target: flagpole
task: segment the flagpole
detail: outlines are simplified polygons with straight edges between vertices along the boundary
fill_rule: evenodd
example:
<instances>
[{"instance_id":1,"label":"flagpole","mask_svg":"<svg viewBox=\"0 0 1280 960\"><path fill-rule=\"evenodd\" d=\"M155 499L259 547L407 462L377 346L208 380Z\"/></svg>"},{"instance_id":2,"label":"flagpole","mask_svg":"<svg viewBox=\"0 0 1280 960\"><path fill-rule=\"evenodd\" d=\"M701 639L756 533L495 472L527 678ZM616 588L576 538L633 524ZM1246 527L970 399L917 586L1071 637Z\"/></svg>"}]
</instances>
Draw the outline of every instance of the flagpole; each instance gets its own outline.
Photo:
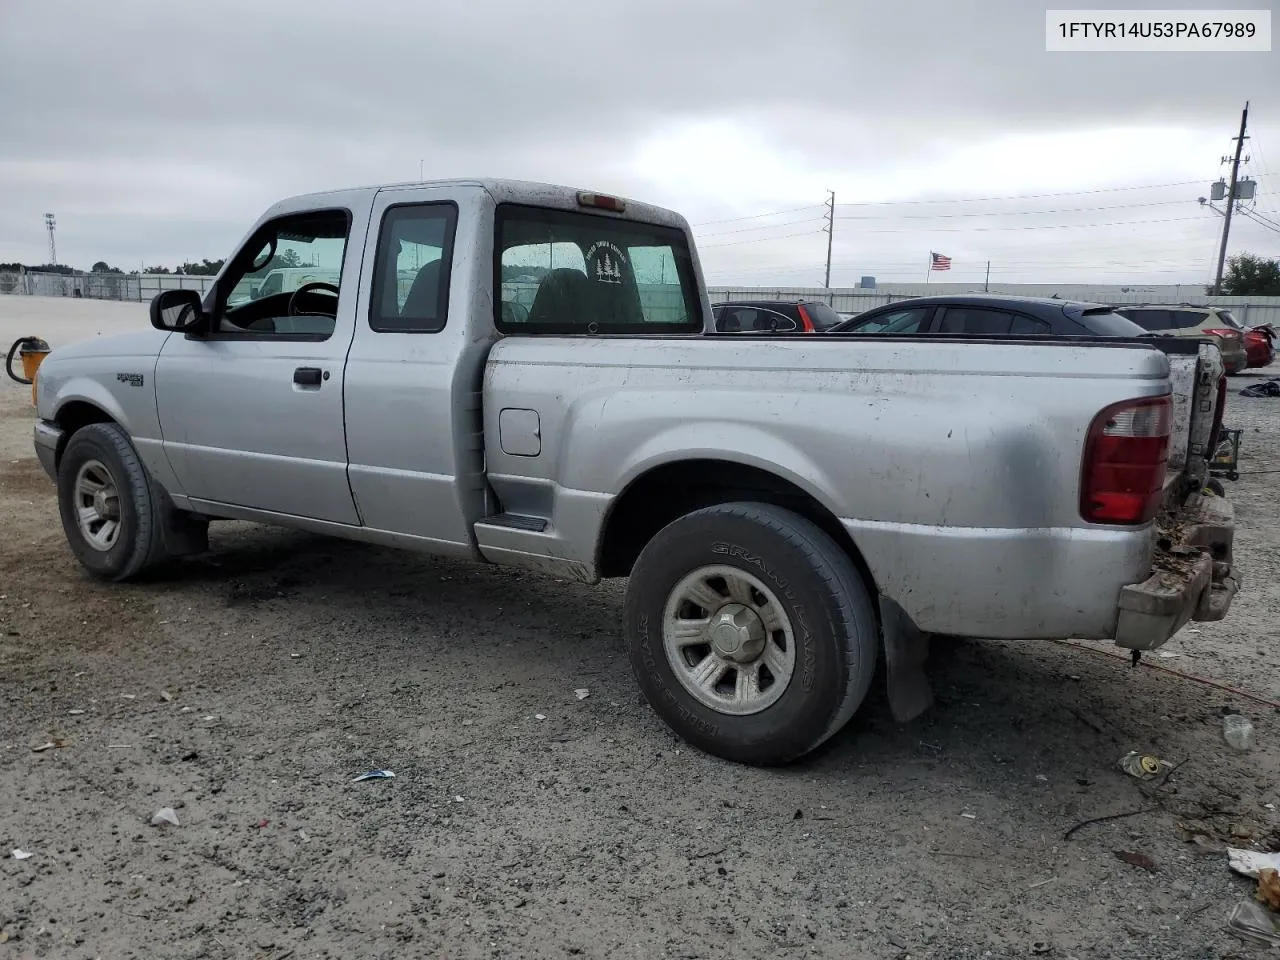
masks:
<instances>
[{"instance_id":1,"label":"flagpole","mask_svg":"<svg viewBox=\"0 0 1280 960\"><path fill-rule=\"evenodd\" d=\"M932 267L933 254L931 251L929 255L928 264L926 270L926 285L928 285L931 277Z\"/></svg>"}]
</instances>

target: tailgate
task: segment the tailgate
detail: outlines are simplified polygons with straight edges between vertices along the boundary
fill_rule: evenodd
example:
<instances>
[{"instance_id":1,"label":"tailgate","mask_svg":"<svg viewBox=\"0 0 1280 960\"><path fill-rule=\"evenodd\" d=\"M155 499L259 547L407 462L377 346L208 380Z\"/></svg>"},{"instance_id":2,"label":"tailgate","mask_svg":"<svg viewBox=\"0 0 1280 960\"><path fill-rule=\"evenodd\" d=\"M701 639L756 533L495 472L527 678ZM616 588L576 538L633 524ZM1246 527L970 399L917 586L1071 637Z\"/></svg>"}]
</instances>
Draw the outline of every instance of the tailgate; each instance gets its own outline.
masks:
<instances>
[{"instance_id":1,"label":"tailgate","mask_svg":"<svg viewBox=\"0 0 1280 960\"><path fill-rule=\"evenodd\" d=\"M1217 345L1193 339L1152 338L1170 361L1172 399L1169 451L1162 508L1157 520L1157 533L1150 578L1122 589L1116 644L1135 651L1157 648L1189 621L1213 621L1223 619L1239 587L1239 575L1233 560L1234 516L1231 502L1206 490L1210 463L1217 445L1226 399L1225 367Z\"/></svg>"},{"instance_id":2,"label":"tailgate","mask_svg":"<svg viewBox=\"0 0 1280 960\"><path fill-rule=\"evenodd\" d=\"M1202 489L1208 478L1208 466L1216 446L1215 437L1220 427L1222 407L1225 403L1225 367L1219 350L1214 344L1200 340L1177 338L1151 338L1159 349L1166 354L1170 364L1172 399L1169 458L1165 482L1165 508L1175 510L1193 493Z\"/></svg>"}]
</instances>

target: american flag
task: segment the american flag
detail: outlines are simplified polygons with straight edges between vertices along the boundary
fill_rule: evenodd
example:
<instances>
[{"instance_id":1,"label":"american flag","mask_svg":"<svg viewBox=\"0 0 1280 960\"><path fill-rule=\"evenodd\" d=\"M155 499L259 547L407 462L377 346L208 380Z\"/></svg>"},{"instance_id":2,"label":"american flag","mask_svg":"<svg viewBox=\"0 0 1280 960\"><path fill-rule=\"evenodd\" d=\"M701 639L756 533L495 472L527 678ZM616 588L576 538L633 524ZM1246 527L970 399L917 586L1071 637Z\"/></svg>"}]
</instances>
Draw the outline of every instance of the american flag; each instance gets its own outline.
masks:
<instances>
[{"instance_id":1,"label":"american flag","mask_svg":"<svg viewBox=\"0 0 1280 960\"><path fill-rule=\"evenodd\" d=\"M950 257L935 252L931 252L931 270L936 271L945 271L950 270L952 261Z\"/></svg>"}]
</instances>

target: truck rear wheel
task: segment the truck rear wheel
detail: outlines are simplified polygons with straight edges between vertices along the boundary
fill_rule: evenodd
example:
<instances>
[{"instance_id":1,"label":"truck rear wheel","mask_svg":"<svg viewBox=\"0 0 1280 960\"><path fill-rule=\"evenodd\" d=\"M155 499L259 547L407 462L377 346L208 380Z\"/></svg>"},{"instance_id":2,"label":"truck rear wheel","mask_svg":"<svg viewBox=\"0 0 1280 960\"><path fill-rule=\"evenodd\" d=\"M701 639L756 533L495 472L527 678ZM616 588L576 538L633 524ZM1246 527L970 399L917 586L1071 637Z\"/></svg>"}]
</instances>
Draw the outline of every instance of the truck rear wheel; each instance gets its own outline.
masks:
<instances>
[{"instance_id":1,"label":"truck rear wheel","mask_svg":"<svg viewBox=\"0 0 1280 960\"><path fill-rule=\"evenodd\" d=\"M630 656L641 687L652 707L675 732L703 751L733 761L765 765L788 763L813 750L845 725L865 697L876 668L880 642L872 598L848 555L814 523L788 510L764 503L729 503L698 510L670 523L644 548L632 572L624 605Z\"/></svg>"},{"instance_id":2,"label":"truck rear wheel","mask_svg":"<svg viewBox=\"0 0 1280 960\"><path fill-rule=\"evenodd\" d=\"M67 541L78 560L93 574L112 581L129 580L166 556L159 499L149 476L126 433L114 423L97 423L79 429L69 440L58 467L57 489L60 513Z\"/></svg>"}]
</instances>

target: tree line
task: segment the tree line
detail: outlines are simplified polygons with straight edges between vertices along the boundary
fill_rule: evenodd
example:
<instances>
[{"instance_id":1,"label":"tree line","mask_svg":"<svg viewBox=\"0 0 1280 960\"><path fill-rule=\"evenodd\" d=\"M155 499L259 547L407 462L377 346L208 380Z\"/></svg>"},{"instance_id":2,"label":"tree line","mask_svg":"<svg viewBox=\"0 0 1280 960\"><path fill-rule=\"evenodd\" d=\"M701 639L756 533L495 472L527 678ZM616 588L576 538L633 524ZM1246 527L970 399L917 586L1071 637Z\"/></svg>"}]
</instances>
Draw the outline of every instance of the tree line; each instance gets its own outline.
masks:
<instances>
[{"instance_id":1,"label":"tree line","mask_svg":"<svg viewBox=\"0 0 1280 960\"><path fill-rule=\"evenodd\" d=\"M204 259L199 262L185 262L172 268L165 266L148 266L141 270L125 271L104 261L98 261L93 264L88 272L94 274L130 275L149 274L200 276L215 276L225 263L225 259L212 260ZM68 276L79 275L86 272L64 264L25 264L17 262L0 263L0 272L16 272L47 273Z\"/></svg>"}]
</instances>

